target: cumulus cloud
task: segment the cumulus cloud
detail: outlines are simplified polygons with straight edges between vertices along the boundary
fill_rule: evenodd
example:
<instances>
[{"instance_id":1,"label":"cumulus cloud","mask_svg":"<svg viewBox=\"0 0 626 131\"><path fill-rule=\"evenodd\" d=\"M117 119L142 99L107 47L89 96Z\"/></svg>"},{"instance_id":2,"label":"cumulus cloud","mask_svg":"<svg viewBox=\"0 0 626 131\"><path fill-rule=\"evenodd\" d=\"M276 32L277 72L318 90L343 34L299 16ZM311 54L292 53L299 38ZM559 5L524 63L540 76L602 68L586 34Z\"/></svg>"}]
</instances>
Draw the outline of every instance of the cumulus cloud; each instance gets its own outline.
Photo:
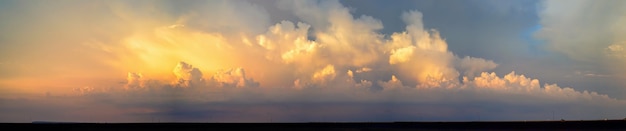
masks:
<instances>
[{"instance_id":1,"label":"cumulus cloud","mask_svg":"<svg viewBox=\"0 0 626 131\"><path fill-rule=\"evenodd\" d=\"M382 81L378 81L378 84L386 90L391 90L401 88L405 88L405 87L400 80L397 79L395 75L392 75L391 79L390 80L386 82Z\"/></svg>"},{"instance_id":2,"label":"cumulus cloud","mask_svg":"<svg viewBox=\"0 0 626 131\"><path fill-rule=\"evenodd\" d=\"M269 51L266 58L271 60L278 59L282 59L285 63L290 63L294 61L294 57L301 52L311 52L312 47L313 43L308 41L307 37L310 26L304 23L298 22L296 26L293 22L289 21L282 21L268 28L268 33L256 36L257 44ZM283 44L286 43L293 43L294 44Z\"/></svg>"},{"instance_id":3,"label":"cumulus cloud","mask_svg":"<svg viewBox=\"0 0 626 131\"><path fill-rule=\"evenodd\" d=\"M473 84L475 87L482 88L506 89L512 89L524 91L528 91L534 89L539 89L539 82L537 79L533 79L527 78L523 75L516 75L514 71L506 75L502 78L498 76L493 72L490 73L484 72L479 76L474 78L474 81L467 81L472 83L467 84Z\"/></svg>"},{"instance_id":4,"label":"cumulus cloud","mask_svg":"<svg viewBox=\"0 0 626 131\"><path fill-rule=\"evenodd\" d=\"M472 78L480 73L491 70L497 67L499 65L490 60L486 60L484 59L467 56L461 59L457 57L456 63L457 61L456 65L459 70L463 71L463 75Z\"/></svg>"},{"instance_id":5,"label":"cumulus cloud","mask_svg":"<svg viewBox=\"0 0 626 131\"><path fill-rule=\"evenodd\" d=\"M425 28L420 11L412 10L397 15L406 23L405 30L388 35L379 33L383 26L380 20L366 15L354 16L349 8L336 1L280 1L276 3L283 11L292 13L298 20L275 20L280 22L273 24L269 23L271 17L264 8L246 1L213 1L209 3L190 4L193 10L186 10L181 14L169 14L165 23L155 22L157 26L137 27L137 31L119 40L117 44L103 45L115 59L105 60L116 66L128 66L119 70L142 73L127 73L126 83L113 85L114 88L141 89L146 90L108 90L111 95L97 96L86 96L97 102L106 102L117 108L130 110L128 114L157 115L170 115L170 118L191 117L186 112L211 112L204 115L226 120L258 120L265 111L305 116L309 113L313 115L370 118L384 113L370 111L390 107L386 103L401 107L396 113L410 120L423 116L447 118L443 114L462 115L468 113L463 109L476 108L483 111L502 110L508 107L474 107L478 103L492 103L525 108L511 109L522 113L526 109L543 110L544 105L565 104L573 108L582 108L583 111L568 111L574 113L592 111L594 106L602 106L614 114L624 106L612 107L625 102L591 91L578 91L568 87L561 87L555 84L547 84L514 72L500 77L491 71L499 65L490 60L468 56L460 57L448 50L448 45L438 30ZM80 95L93 92L100 87L75 88ZM605 49L612 52L621 51L620 46L610 46ZM250 115L250 118L235 119L238 114ZM437 114L415 113L417 111L427 112L446 111ZM512 112L497 112L500 117ZM285 120L297 119L278 115ZM295 106L295 110L285 106ZM268 103L277 105L267 107ZM258 88L244 88L240 87L262 87ZM202 118L193 117L194 121ZM149 81L145 78L156 78ZM313 110L327 110L322 112ZM240 108L244 106L253 108ZM318 117L311 120L322 119Z\"/></svg>"},{"instance_id":6,"label":"cumulus cloud","mask_svg":"<svg viewBox=\"0 0 626 131\"><path fill-rule=\"evenodd\" d=\"M322 69L315 72L312 77L312 80L317 83L324 84L328 82L329 81L334 80L337 74L335 73L335 69L333 65L328 65Z\"/></svg>"},{"instance_id":7,"label":"cumulus cloud","mask_svg":"<svg viewBox=\"0 0 626 131\"><path fill-rule=\"evenodd\" d=\"M258 87L259 83L255 81L251 78L246 77L246 74L243 68L234 68L234 69L230 69L222 71L219 71L211 77L212 82L218 83L217 84L217 86L224 87Z\"/></svg>"},{"instance_id":8,"label":"cumulus cloud","mask_svg":"<svg viewBox=\"0 0 626 131\"><path fill-rule=\"evenodd\" d=\"M375 94L378 88L385 90L415 90L415 92L452 92L461 90L468 94L475 93L479 95L485 91L506 94L510 93L525 96L539 95L548 98L552 95L570 97L585 97L592 96L599 99L611 99L606 96L583 92L548 84L541 87L538 79L531 79L513 72L502 77L487 72L499 66L495 62L486 59L467 56L459 57L449 50L446 42L435 29L425 29L422 20L422 14L415 10L407 11L400 15L406 26L405 31L393 33L387 38L376 31L383 29L381 21L366 15L354 17L348 8L335 1L279 1L277 5L285 5L280 9L292 12L302 22L295 22L284 20L272 25L259 24L259 27L266 29L266 32L252 31L257 33L232 34L233 30L247 32L247 29L237 28L224 32L218 30L208 31L196 30L192 27L173 31L173 34L156 34L173 43L184 43L180 46L190 46L182 49L191 49L194 45L187 42L198 42L216 46L222 50L208 55L216 55L227 56L235 62L223 60L217 62L235 66L246 66L246 71L243 67L235 68L216 68L215 64L201 64L215 70L206 84L199 69L183 62L179 63L174 70L176 81L174 85L184 87L196 85L210 87L266 87L271 88L290 87L300 90L318 90L310 87L325 87L320 89L332 92L355 91L365 89ZM248 73L257 76L268 76L260 74L281 74L278 84L264 84L268 78L254 79ZM128 86L142 77L129 74ZM193 34L192 41L180 39L189 36L176 34ZM376 96L359 95L357 97L370 98ZM185 19L189 23L196 18ZM244 2L238 4L250 6ZM377 74L384 71L387 74ZM247 66L251 64L260 66Z\"/></svg>"},{"instance_id":9,"label":"cumulus cloud","mask_svg":"<svg viewBox=\"0 0 626 131\"><path fill-rule=\"evenodd\" d=\"M126 89L142 88L145 87L144 82L144 81L141 74L139 73L135 73L129 72L127 76L127 84L125 86Z\"/></svg>"},{"instance_id":10,"label":"cumulus cloud","mask_svg":"<svg viewBox=\"0 0 626 131\"><path fill-rule=\"evenodd\" d=\"M291 11L304 22L311 25L314 29L315 42L320 44L316 54L318 61L315 62L323 65L332 64L336 66L362 66L376 62L379 58L379 47L382 43L381 38L383 36L375 31L382 29L382 23L378 20L370 16L363 15L357 18L353 17L348 8L343 6L337 1L280 1L278 5L285 5L286 10Z\"/></svg>"},{"instance_id":11,"label":"cumulus cloud","mask_svg":"<svg viewBox=\"0 0 626 131\"><path fill-rule=\"evenodd\" d=\"M425 86L436 86L437 83L442 82L457 82L459 74L457 70L454 67L453 63L456 57L453 53L448 51L446 42L441 38L436 30L426 31L421 23L422 13L415 11L404 12L402 16L403 20L407 23L406 32L395 33L391 36L391 40L388 40L386 46L390 51L389 64L395 66L398 71L398 76L427 85Z\"/></svg>"},{"instance_id":12,"label":"cumulus cloud","mask_svg":"<svg viewBox=\"0 0 626 131\"><path fill-rule=\"evenodd\" d=\"M197 86L201 86L204 84L204 80L202 74L198 68L195 68L191 65L184 62L179 62L175 68L174 68L173 72L176 77L176 81L173 83L178 87L186 87Z\"/></svg>"}]
</instances>

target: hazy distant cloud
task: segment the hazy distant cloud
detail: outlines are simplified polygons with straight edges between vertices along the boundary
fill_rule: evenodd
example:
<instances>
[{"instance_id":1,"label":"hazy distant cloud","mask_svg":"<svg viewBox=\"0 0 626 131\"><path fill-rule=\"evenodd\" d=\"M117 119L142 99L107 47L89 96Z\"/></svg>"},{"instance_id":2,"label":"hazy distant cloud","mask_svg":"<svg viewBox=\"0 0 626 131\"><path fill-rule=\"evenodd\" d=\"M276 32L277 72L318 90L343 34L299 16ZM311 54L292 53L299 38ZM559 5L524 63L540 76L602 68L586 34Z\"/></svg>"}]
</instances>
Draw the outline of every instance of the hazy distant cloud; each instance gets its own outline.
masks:
<instances>
[{"instance_id":1,"label":"hazy distant cloud","mask_svg":"<svg viewBox=\"0 0 626 131\"><path fill-rule=\"evenodd\" d=\"M617 0L609 0L596 2L580 0L576 0L568 2L562 2L554 0L546 0L541 3L539 15L540 19L541 28L536 34L537 37L546 41L550 49L563 53L576 60L589 61L595 61L602 60L604 56L604 49L617 49L616 43L626 41L626 38L620 36L626 35L626 27L622 23L626 22L626 9L621 6L626 4L626 2Z\"/></svg>"},{"instance_id":2,"label":"hazy distant cloud","mask_svg":"<svg viewBox=\"0 0 626 131\"><path fill-rule=\"evenodd\" d=\"M577 76L578 75L586 77L601 77L599 78L604 77L613 77L613 75L604 74L596 73L598 72L584 71L576 71L574 72Z\"/></svg>"},{"instance_id":3,"label":"hazy distant cloud","mask_svg":"<svg viewBox=\"0 0 626 131\"><path fill-rule=\"evenodd\" d=\"M406 88L402 83L401 81L397 79L395 75L392 75L391 79L390 80L385 82L386 81L378 81L378 84L384 88L386 90L391 90L399 88Z\"/></svg>"},{"instance_id":4,"label":"hazy distant cloud","mask_svg":"<svg viewBox=\"0 0 626 131\"><path fill-rule=\"evenodd\" d=\"M142 75L139 73L135 73L129 72L127 78L127 82L125 86L126 89L140 88L144 88L145 87L144 82L143 78L142 80Z\"/></svg>"},{"instance_id":5,"label":"hazy distant cloud","mask_svg":"<svg viewBox=\"0 0 626 131\"><path fill-rule=\"evenodd\" d=\"M537 36L547 41L552 49L562 52L576 59L588 60L599 56L602 48L624 39L618 34L626 33L626 28L621 24L626 18L626 14L623 13L625 9L620 7L624 5L624 1L610 0L599 2L595 2L579 0L563 3L552 0L547 0L542 3L542 8L539 15L541 19L542 29L538 32Z\"/></svg>"},{"instance_id":6,"label":"hazy distant cloud","mask_svg":"<svg viewBox=\"0 0 626 131\"><path fill-rule=\"evenodd\" d=\"M539 81L513 72L501 77L493 73L483 73L473 79L466 79L463 84L448 88L414 88L405 86L394 76L388 81L379 81L378 84L383 87L384 91L372 91L361 88L348 87L316 88L215 88L211 87L201 88L174 88L165 86L131 94L123 91L111 95L85 96L87 104L93 104L105 100L109 105L119 109L142 109L142 111L132 113L143 120L156 117L160 118L164 121L213 121L217 122L238 121L249 121L264 122L268 121L269 114L274 120L294 121L329 121L342 120L359 121L382 115L398 115L403 117L376 119L382 121L417 120L421 119L432 120L477 120L475 113L482 113L482 120L544 120L552 118L544 116L557 110L560 114L556 117L567 119L587 119L599 117L617 118L624 107L624 101L613 99L605 95L587 91L576 91L570 88L562 87L552 84L539 85ZM307 117L312 112L306 108L324 109L329 111L312 111L321 117L333 114L341 115L341 118L331 119L310 116L305 120L294 119L301 117ZM345 106L349 107L366 109L370 111L387 109L386 106L394 106L387 111L372 112L349 109ZM454 117L445 117L440 113L424 114L424 112L435 112L443 110L447 112L443 114L454 114ZM209 115L202 117L196 117L185 115L192 112ZM592 111L600 111L607 114L603 116L589 115ZM525 113L510 116L511 112ZM236 114L249 114L241 118ZM336 102L345 102L341 105L332 104ZM370 82L361 81L362 86ZM480 103L494 106L480 106ZM474 112L468 112L470 108ZM422 113L413 114L417 111ZM244 106L250 108L240 108Z\"/></svg>"},{"instance_id":7,"label":"hazy distant cloud","mask_svg":"<svg viewBox=\"0 0 626 131\"><path fill-rule=\"evenodd\" d=\"M605 48L605 54L610 57L614 57L620 59L626 57L626 51L624 50L624 46L626 46L626 41L624 42L620 42L612 44Z\"/></svg>"},{"instance_id":8,"label":"hazy distant cloud","mask_svg":"<svg viewBox=\"0 0 626 131\"><path fill-rule=\"evenodd\" d=\"M467 56L463 58L457 58L456 63L457 63L457 67L460 70L464 71L463 75L472 78L482 72L492 70L498 66L499 65L490 60L484 60L486 59L471 57Z\"/></svg>"},{"instance_id":9,"label":"hazy distant cloud","mask_svg":"<svg viewBox=\"0 0 626 131\"><path fill-rule=\"evenodd\" d=\"M93 93L96 91L95 88L87 86L83 86L85 87L77 87L73 89L74 91L80 95L84 95L88 94Z\"/></svg>"},{"instance_id":10,"label":"hazy distant cloud","mask_svg":"<svg viewBox=\"0 0 626 131\"><path fill-rule=\"evenodd\" d=\"M237 1L219 0L217 1L206 1L195 3L188 9L184 9L187 14L181 17L178 21L182 24L186 24L190 26L189 28L195 28L209 32L217 32L225 34L233 34L242 33L253 34L262 33L270 24L269 15L263 7L244 1Z\"/></svg>"}]
</instances>

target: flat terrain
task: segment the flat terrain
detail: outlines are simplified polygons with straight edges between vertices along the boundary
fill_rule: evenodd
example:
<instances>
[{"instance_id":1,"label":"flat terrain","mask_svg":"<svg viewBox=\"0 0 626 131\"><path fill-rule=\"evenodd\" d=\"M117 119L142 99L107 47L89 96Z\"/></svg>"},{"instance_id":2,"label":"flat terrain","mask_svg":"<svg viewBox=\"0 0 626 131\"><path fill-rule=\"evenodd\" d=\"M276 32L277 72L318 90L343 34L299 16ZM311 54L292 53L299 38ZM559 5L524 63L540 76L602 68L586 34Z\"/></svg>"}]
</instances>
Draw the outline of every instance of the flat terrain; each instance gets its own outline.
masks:
<instances>
[{"instance_id":1,"label":"flat terrain","mask_svg":"<svg viewBox=\"0 0 626 131\"><path fill-rule=\"evenodd\" d=\"M302 130L306 131L329 130L396 130L400 131L409 130L626 130L626 120L598 120L596 121L520 121L498 122L350 122L334 123L330 122L326 123L68 123L46 122L20 123L6 123L0 124L0 130L24 130L28 129L43 130L56 130L79 131L88 130L92 131L107 130L114 130L118 131L127 130L193 130Z\"/></svg>"}]
</instances>

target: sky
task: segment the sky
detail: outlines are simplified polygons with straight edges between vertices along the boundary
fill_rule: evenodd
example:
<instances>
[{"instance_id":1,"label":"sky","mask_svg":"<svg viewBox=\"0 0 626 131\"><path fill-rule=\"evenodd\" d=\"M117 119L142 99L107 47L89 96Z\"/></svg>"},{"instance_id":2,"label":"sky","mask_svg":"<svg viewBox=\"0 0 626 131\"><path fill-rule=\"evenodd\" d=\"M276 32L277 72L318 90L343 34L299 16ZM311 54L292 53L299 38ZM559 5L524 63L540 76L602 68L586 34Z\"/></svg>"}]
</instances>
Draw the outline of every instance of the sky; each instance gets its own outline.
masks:
<instances>
[{"instance_id":1,"label":"sky","mask_svg":"<svg viewBox=\"0 0 626 131\"><path fill-rule=\"evenodd\" d=\"M624 119L626 114L626 36L626 1L618 0L401 0L388 1L378 0L250 0L182 0L145 0L132 1L110 0L28 0L0 0L0 122L62 121L83 122L375 122L404 121L483 121Z\"/></svg>"}]
</instances>

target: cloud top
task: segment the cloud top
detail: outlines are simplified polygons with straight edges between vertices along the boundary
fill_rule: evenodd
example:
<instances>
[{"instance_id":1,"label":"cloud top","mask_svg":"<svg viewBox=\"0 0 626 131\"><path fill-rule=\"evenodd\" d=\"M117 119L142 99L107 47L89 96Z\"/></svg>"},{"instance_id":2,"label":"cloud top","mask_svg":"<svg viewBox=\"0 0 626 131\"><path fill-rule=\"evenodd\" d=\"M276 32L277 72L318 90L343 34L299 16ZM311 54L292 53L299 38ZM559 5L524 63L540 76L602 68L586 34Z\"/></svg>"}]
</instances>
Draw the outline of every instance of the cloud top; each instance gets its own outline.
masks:
<instances>
[{"instance_id":1,"label":"cloud top","mask_svg":"<svg viewBox=\"0 0 626 131\"><path fill-rule=\"evenodd\" d=\"M501 77L493 71L500 65L489 59L467 56L459 56L448 49L448 43L438 30L425 28L422 13L416 10L408 10L398 15L406 24L403 31L386 34L378 32L384 28L381 20L367 15L355 16L351 8L343 5L338 1L276 1L277 10L294 18L278 20L263 7L248 1L237 1L183 2L184 8L164 11L169 3L156 2L139 8L129 8L132 3L112 2L103 7L105 16L121 19L121 23L111 22L85 22L123 28L119 36L117 31L95 30L91 32L67 31L78 34L87 33L95 37L85 40L75 40L83 46L70 45L66 47L78 50L85 48L91 51L85 61L97 58L97 63L114 73L115 79L122 81L73 87L75 96L66 96L47 93L46 97L53 98L57 104L69 99L82 98L80 103L121 113L115 115L125 115L143 119L152 116L165 117L173 121L182 120L200 121L209 117L225 121L259 121L269 113L280 119L288 121L305 121L329 119L350 121L373 119L381 116L385 120L414 120L421 116L436 120L471 120L477 112L492 113L493 119L536 119L541 117L533 112L543 112L563 106L565 113L589 113L599 107L608 114L615 115L626 109L624 101L591 91L574 89L540 81L512 71ZM564 23L551 17L542 21L546 28L541 30L538 35L556 44L553 46L572 56L585 45L572 46L572 50L561 46L572 41L553 34L564 31L566 36L581 36L567 27L576 25L553 23ZM596 48L612 56L623 56L623 43L612 40L604 46ZM550 16L563 12L555 11L550 6L541 17ZM19 104L21 99L0 98ZM80 18L84 15L70 15L63 17ZM67 106L74 111L82 108L74 106ZM13 108L2 106L0 110L13 110ZM20 109L33 107L28 105L20 105ZM581 118L590 118L590 115L577 115ZM66 9L81 14L80 10ZM566 20L575 19L565 15ZM593 21L581 20L586 24ZM30 101L36 104L49 105Z\"/></svg>"}]
</instances>

